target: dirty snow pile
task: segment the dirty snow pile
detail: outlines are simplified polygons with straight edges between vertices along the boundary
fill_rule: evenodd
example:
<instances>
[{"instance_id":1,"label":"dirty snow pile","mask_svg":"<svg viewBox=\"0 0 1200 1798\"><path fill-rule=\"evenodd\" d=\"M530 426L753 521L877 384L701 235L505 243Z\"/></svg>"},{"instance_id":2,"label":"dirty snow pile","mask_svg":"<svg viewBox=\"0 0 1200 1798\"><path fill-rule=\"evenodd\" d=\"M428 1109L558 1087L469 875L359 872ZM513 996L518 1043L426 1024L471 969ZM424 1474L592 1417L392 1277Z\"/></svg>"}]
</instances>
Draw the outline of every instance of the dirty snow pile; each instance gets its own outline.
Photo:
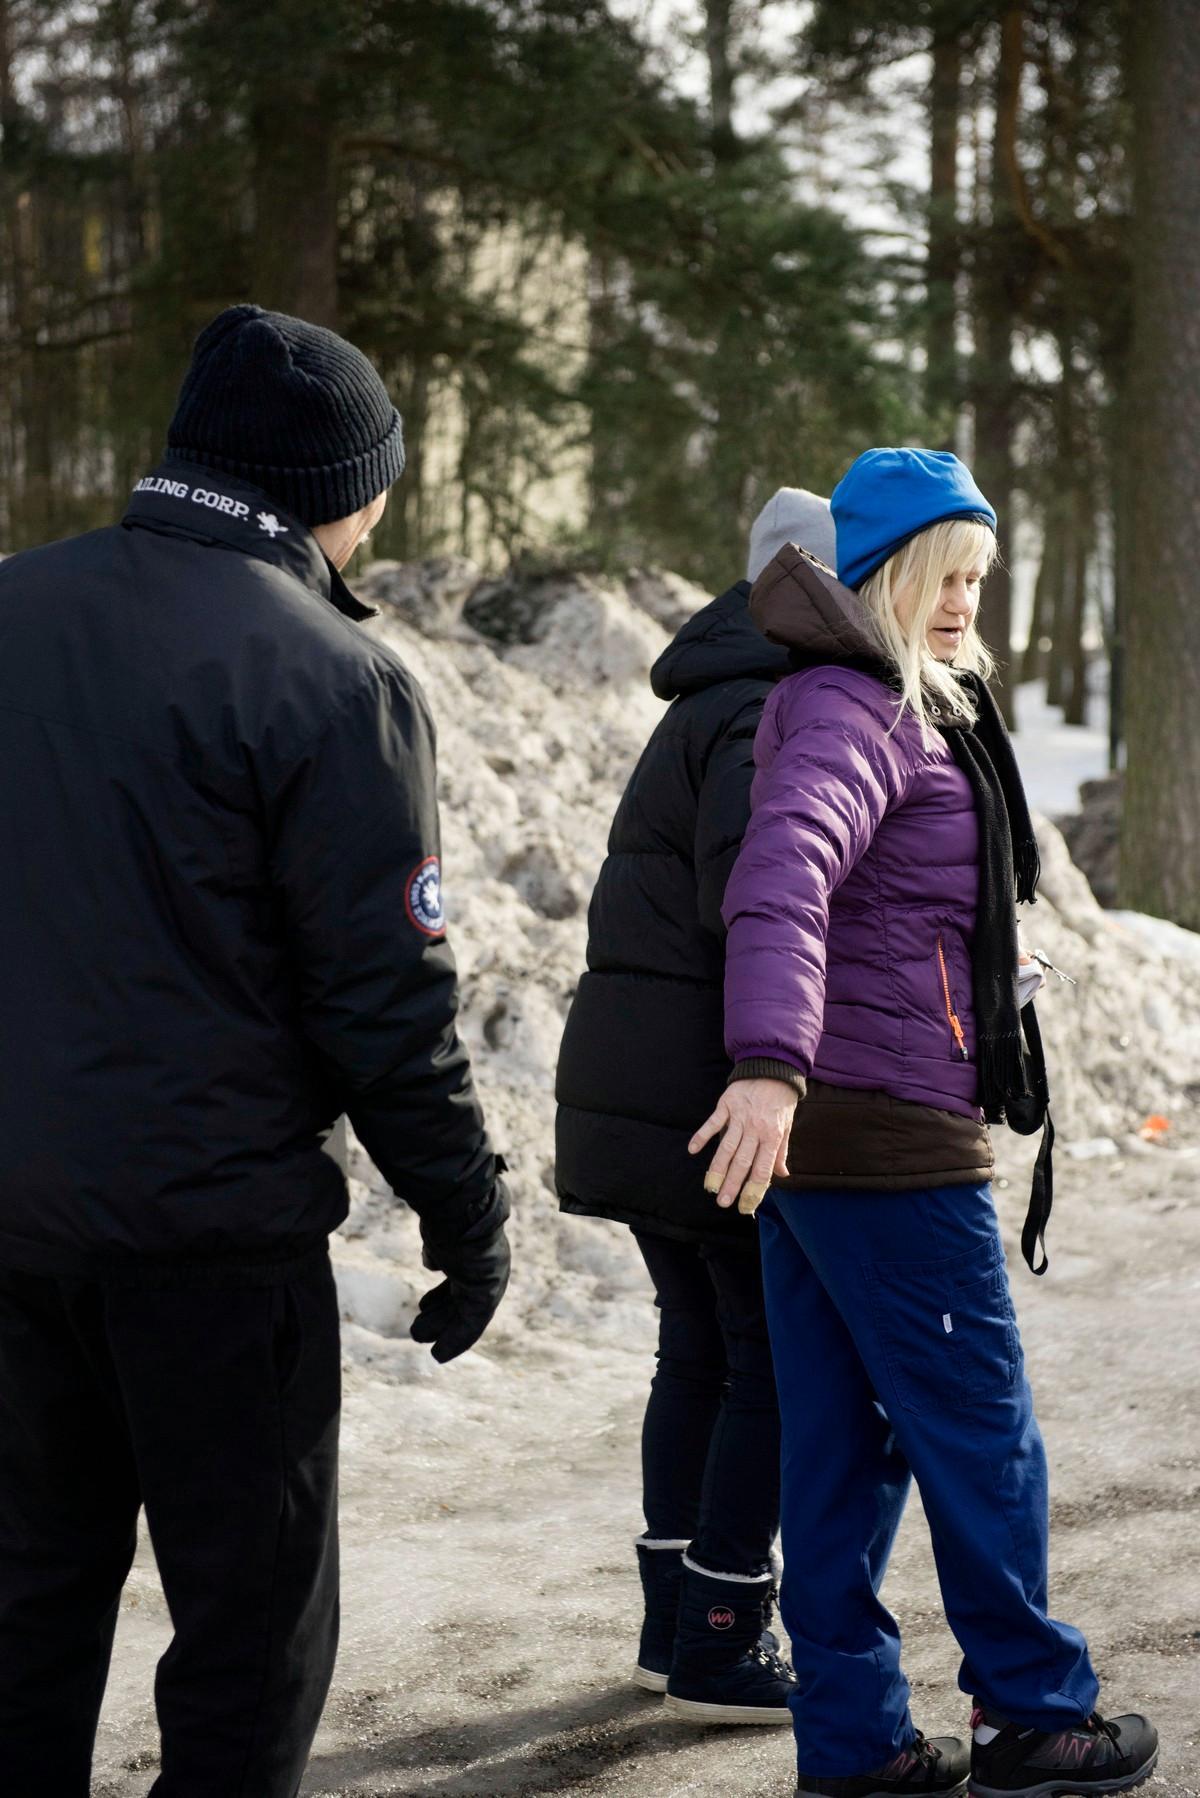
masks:
<instances>
[{"instance_id":1,"label":"dirty snow pile","mask_svg":"<svg viewBox=\"0 0 1200 1798\"><path fill-rule=\"evenodd\" d=\"M438 722L446 906L463 986L461 1021L494 1139L511 1164L513 1288L488 1340L492 1355L531 1354L538 1331L552 1331L556 1340L647 1348L653 1332L644 1271L627 1231L616 1225L559 1216L553 1189L554 1068L565 1013L585 959L587 905L622 786L663 708L648 688L648 668L683 620L709 597L669 573L635 572L620 580L567 573L486 578L466 559L445 558L413 564L377 563L355 582L359 594L382 609L372 626L420 679ZM1026 940L1078 983L1051 982L1039 1008L1050 1057L1060 1140L1105 1154L1141 1147L1135 1132L1150 1113L1170 1119L1173 1139L1184 1138L1200 1092L1200 962L1197 939L1101 911L1053 825L1039 821L1044 870L1041 897L1023 924ZM415 1221L354 1147L351 1216L335 1243L348 1358L387 1379L433 1378L430 1357L407 1340L407 1325L430 1276L421 1269Z\"/></svg>"},{"instance_id":2,"label":"dirty snow pile","mask_svg":"<svg viewBox=\"0 0 1200 1798\"><path fill-rule=\"evenodd\" d=\"M1039 816L1037 824L1043 871L1037 904L1023 909L1022 934L1029 948L1041 952L1077 984L1071 986L1051 975L1037 1006L1052 1082L1054 1114L1061 1138L1076 1144L1108 1137L1126 1148L1149 1116L1165 1117L1179 1141L1197 1134L1197 1104L1200 1099L1200 937L1161 920L1102 910L1055 826Z\"/></svg>"},{"instance_id":3,"label":"dirty snow pile","mask_svg":"<svg viewBox=\"0 0 1200 1798\"><path fill-rule=\"evenodd\" d=\"M560 1217L553 1190L554 1070L566 1010L586 957L586 910L617 799L632 765L663 710L647 685L648 668L680 623L709 597L673 576L634 575L619 584L572 576L487 580L463 558L444 558L417 564L377 563L355 582L356 592L382 610L372 626L421 681L437 720L445 902L461 983L461 1023L494 1140L508 1159L513 1200L513 1289L488 1339L494 1350L509 1333L551 1330L578 1338L648 1344L651 1326L643 1267L624 1228ZM430 1377L434 1364L406 1338L415 1301L432 1281L422 1269L415 1220L392 1197L362 1153L352 1148L352 1213L335 1244L348 1356L391 1378Z\"/></svg>"}]
</instances>

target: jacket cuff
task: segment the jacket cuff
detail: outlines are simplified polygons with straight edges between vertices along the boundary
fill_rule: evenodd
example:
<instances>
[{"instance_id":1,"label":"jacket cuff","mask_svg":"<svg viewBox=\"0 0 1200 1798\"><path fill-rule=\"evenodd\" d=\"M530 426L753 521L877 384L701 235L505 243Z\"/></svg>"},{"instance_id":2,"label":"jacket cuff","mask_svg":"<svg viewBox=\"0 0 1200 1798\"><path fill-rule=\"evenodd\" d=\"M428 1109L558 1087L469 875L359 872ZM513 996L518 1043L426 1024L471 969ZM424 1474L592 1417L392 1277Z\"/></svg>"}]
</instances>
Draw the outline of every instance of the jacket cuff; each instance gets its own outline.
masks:
<instances>
[{"instance_id":1,"label":"jacket cuff","mask_svg":"<svg viewBox=\"0 0 1200 1798\"><path fill-rule=\"evenodd\" d=\"M479 1242L493 1235L502 1228L510 1214L509 1193L501 1172L508 1167L502 1156L496 1156L497 1172L493 1183L483 1199L450 1214L444 1206L426 1212L419 1220L423 1246L422 1261L427 1268L436 1271L441 1270L443 1254L452 1254L456 1246L465 1242Z\"/></svg>"},{"instance_id":2,"label":"jacket cuff","mask_svg":"<svg viewBox=\"0 0 1200 1798\"><path fill-rule=\"evenodd\" d=\"M727 1085L741 1080L767 1078L778 1080L791 1085L802 1099L806 1093L806 1077L793 1063L767 1057L754 1057L739 1061L731 1071Z\"/></svg>"}]
</instances>

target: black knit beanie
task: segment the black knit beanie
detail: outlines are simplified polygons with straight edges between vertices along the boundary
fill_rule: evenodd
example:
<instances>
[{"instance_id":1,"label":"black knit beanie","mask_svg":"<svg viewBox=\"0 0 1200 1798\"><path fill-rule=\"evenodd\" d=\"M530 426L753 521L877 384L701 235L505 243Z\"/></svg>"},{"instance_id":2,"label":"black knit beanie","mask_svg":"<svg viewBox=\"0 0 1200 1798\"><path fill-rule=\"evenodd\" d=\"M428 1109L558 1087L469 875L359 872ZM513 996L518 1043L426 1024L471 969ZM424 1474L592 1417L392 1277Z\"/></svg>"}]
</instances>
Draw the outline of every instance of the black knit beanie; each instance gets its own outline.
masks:
<instances>
[{"instance_id":1,"label":"black knit beanie","mask_svg":"<svg viewBox=\"0 0 1200 1798\"><path fill-rule=\"evenodd\" d=\"M258 486L309 527L347 517L365 507L399 477L405 465L402 422L372 364L358 349L328 329L246 303L223 310L199 335L168 433L166 461L195 463L230 473Z\"/></svg>"}]
</instances>

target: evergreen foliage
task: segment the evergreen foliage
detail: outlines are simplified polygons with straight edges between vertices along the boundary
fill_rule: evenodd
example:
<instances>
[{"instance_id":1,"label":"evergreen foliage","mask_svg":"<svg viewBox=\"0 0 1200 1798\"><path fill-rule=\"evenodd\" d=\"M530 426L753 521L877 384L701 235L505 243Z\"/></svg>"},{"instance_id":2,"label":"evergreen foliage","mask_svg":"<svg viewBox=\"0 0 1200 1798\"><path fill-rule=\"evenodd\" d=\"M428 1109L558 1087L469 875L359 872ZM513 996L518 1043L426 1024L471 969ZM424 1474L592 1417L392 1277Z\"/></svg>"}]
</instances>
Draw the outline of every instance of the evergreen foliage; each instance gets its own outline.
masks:
<instances>
[{"instance_id":1,"label":"evergreen foliage","mask_svg":"<svg viewBox=\"0 0 1200 1798\"><path fill-rule=\"evenodd\" d=\"M708 66L707 93L687 99L662 75L659 56L605 0L0 0L0 548L9 549L108 520L158 450L192 337L219 307L245 297L336 325L376 359L405 415L411 460L375 541L378 552L405 557L459 550L666 564L715 589L740 570L749 520L778 483L829 489L854 454L874 441L920 441L962 448L1001 514L1007 557L1042 546L1027 632L1011 626L1006 574L989 582L987 624L1007 682L1043 674L1069 720L1081 720L1095 663L1108 661L1116 762L1125 710L1125 640L1139 644L1142 705L1148 678L1144 472L1157 425L1133 376L1135 265L1159 254L1132 207L1133 144L1141 142L1145 203L1162 219L1187 213L1195 154L1153 160L1144 9L1120 0L813 0L799 43L781 57L773 1L695 0L693 49ZM900 226L891 244L854 229L822 172L827 121L836 112L843 135L878 148L871 180ZM930 180L924 192L897 176L894 95L914 79L923 85ZM1188 0L1153 0L1156 56L1181 28ZM1128 829L1145 880L1172 850ZM1190 62L1164 84L1191 114ZM1155 327L1142 304L1138 356L1151 369ZM1130 786L1144 795L1158 771L1141 765ZM1149 734L1130 730L1131 756L1148 756Z\"/></svg>"},{"instance_id":2,"label":"evergreen foliage","mask_svg":"<svg viewBox=\"0 0 1200 1798\"><path fill-rule=\"evenodd\" d=\"M0 167L0 439L4 453L0 538L8 548L106 519L158 446L191 337L219 306L244 297L335 325L376 358L406 419L411 465L375 541L382 552L410 556L489 543L512 552L546 535L538 482L579 488L573 536L598 557L659 560L717 586L741 559L747 524L768 490L785 481L828 487L863 442L903 430L912 393L895 358L878 354L892 332L879 271L845 222L805 201L768 128L753 142L714 133L708 109L667 92L639 38L599 0L282 0L252 8L233 0L1 0L0 51L3 139Z\"/></svg>"}]
</instances>

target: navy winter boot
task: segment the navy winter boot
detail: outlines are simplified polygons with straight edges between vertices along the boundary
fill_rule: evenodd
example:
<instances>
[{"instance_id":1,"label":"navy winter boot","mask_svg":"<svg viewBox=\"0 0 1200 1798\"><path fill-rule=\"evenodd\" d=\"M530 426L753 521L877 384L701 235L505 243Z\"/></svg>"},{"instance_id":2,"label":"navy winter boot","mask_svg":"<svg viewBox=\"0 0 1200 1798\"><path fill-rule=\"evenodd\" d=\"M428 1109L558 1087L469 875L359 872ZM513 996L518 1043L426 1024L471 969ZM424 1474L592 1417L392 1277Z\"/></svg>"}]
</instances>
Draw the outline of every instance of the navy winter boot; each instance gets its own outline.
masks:
<instances>
[{"instance_id":1,"label":"navy winter boot","mask_svg":"<svg viewBox=\"0 0 1200 1798\"><path fill-rule=\"evenodd\" d=\"M633 1681L640 1689L661 1694L666 1691L674 1648L685 1542L654 1541L641 1538L635 1543L644 1598L644 1617Z\"/></svg>"},{"instance_id":2,"label":"navy winter boot","mask_svg":"<svg viewBox=\"0 0 1200 1798\"><path fill-rule=\"evenodd\" d=\"M788 1663L762 1640L774 1587L770 1574L760 1579L712 1574L684 1560L674 1655L668 1680L665 1707L672 1715L697 1723L782 1725L791 1722L788 1701L796 1680Z\"/></svg>"}]
</instances>

